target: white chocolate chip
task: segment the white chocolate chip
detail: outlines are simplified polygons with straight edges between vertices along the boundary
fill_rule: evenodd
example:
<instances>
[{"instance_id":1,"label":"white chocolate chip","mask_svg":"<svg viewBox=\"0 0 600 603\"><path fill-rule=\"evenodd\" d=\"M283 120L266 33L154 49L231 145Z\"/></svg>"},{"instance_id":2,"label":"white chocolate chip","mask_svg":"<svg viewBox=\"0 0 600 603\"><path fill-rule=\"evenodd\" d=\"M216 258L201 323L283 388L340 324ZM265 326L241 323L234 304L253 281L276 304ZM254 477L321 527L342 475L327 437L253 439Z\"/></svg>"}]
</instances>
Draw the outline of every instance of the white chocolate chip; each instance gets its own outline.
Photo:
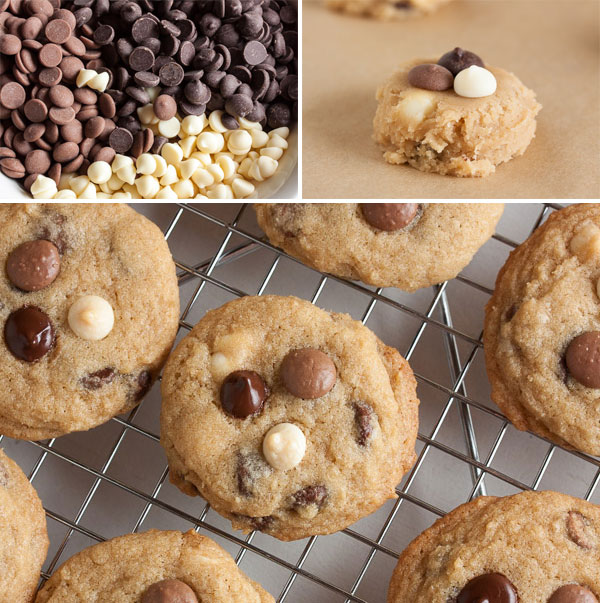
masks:
<instances>
[{"instance_id":1,"label":"white chocolate chip","mask_svg":"<svg viewBox=\"0 0 600 603\"><path fill-rule=\"evenodd\" d=\"M181 124L179 120L175 116L165 121L159 121L158 126L159 133L167 138L172 138L178 135L180 131Z\"/></svg>"},{"instance_id":2,"label":"white chocolate chip","mask_svg":"<svg viewBox=\"0 0 600 603\"><path fill-rule=\"evenodd\" d=\"M572 253L577 256L581 263L589 262L590 260L600 258L600 228L590 221L587 221L581 226L571 239L569 247Z\"/></svg>"},{"instance_id":3,"label":"white chocolate chip","mask_svg":"<svg viewBox=\"0 0 600 603\"><path fill-rule=\"evenodd\" d=\"M143 175L135 180L135 185L139 194L145 199L150 199L154 198L160 189L160 185L158 179L150 175Z\"/></svg>"},{"instance_id":4,"label":"white chocolate chip","mask_svg":"<svg viewBox=\"0 0 600 603\"><path fill-rule=\"evenodd\" d=\"M78 299L70 308L68 314L68 322L70 327L77 336L85 340L94 341L100 340L106 337L111 331L114 325L114 314L111 306L104 298L94 295L87 295Z\"/></svg>"},{"instance_id":5,"label":"white chocolate chip","mask_svg":"<svg viewBox=\"0 0 600 603\"><path fill-rule=\"evenodd\" d=\"M263 453L267 461L273 468L284 471L294 468L301 462L306 452L306 439L300 428L293 424L289 423L282 423L271 428L264 437L263 444Z\"/></svg>"},{"instance_id":6,"label":"white chocolate chip","mask_svg":"<svg viewBox=\"0 0 600 603\"><path fill-rule=\"evenodd\" d=\"M157 164L154 158L151 154L147 153L143 153L137 158L136 165L137 173L145 175L153 175L157 168Z\"/></svg>"},{"instance_id":7,"label":"white chocolate chip","mask_svg":"<svg viewBox=\"0 0 600 603\"><path fill-rule=\"evenodd\" d=\"M492 95L496 91L497 83L493 74L488 70L482 67L476 65L473 65L461 71L455 76L454 83L454 91L460 96L471 98L478 98Z\"/></svg>"},{"instance_id":8,"label":"white chocolate chip","mask_svg":"<svg viewBox=\"0 0 600 603\"><path fill-rule=\"evenodd\" d=\"M180 146L174 143L167 143L163 145L161 150L161 154L166 161L172 165L176 165L180 163L183 158L183 151Z\"/></svg>"},{"instance_id":9,"label":"white chocolate chip","mask_svg":"<svg viewBox=\"0 0 600 603\"><path fill-rule=\"evenodd\" d=\"M96 184L101 184L106 183L109 181L113 174L111 167L107 162L101 161L94 162L88 167L87 174L90 181Z\"/></svg>"},{"instance_id":10,"label":"white chocolate chip","mask_svg":"<svg viewBox=\"0 0 600 603\"><path fill-rule=\"evenodd\" d=\"M50 199L54 198L58 191L56 184L52 179L39 174L31 186L30 192L35 199Z\"/></svg>"},{"instance_id":11,"label":"white chocolate chip","mask_svg":"<svg viewBox=\"0 0 600 603\"><path fill-rule=\"evenodd\" d=\"M398 106L398 111L400 115L406 123L413 127L417 126L426 119L428 115L432 112L435 106L435 97L433 93L429 91L417 89L411 89L404 97Z\"/></svg>"},{"instance_id":12,"label":"white chocolate chip","mask_svg":"<svg viewBox=\"0 0 600 603\"><path fill-rule=\"evenodd\" d=\"M212 154L216 153L222 150L225 143L223 135L215 132L202 132L197 139L197 146L198 150Z\"/></svg>"},{"instance_id":13,"label":"white chocolate chip","mask_svg":"<svg viewBox=\"0 0 600 603\"><path fill-rule=\"evenodd\" d=\"M172 186L173 190L177 195L178 199L190 199L194 198L195 192L193 183L189 180L180 180Z\"/></svg>"},{"instance_id":14,"label":"white chocolate chip","mask_svg":"<svg viewBox=\"0 0 600 603\"><path fill-rule=\"evenodd\" d=\"M255 189L254 185L243 178L239 177L232 181L232 189L237 199L238 198L243 198L247 197L253 193Z\"/></svg>"},{"instance_id":15,"label":"white chocolate chip","mask_svg":"<svg viewBox=\"0 0 600 603\"><path fill-rule=\"evenodd\" d=\"M165 186L167 187L162 188L159 192L155 197L155 199L170 199L175 200L179 199L177 193L169 186Z\"/></svg>"},{"instance_id":16,"label":"white chocolate chip","mask_svg":"<svg viewBox=\"0 0 600 603\"><path fill-rule=\"evenodd\" d=\"M213 377L216 381L222 381L226 375L228 375L231 371L230 367L230 363L226 355L220 352L216 352L211 355L211 363L210 367L211 373Z\"/></svg>"}]
</instances>

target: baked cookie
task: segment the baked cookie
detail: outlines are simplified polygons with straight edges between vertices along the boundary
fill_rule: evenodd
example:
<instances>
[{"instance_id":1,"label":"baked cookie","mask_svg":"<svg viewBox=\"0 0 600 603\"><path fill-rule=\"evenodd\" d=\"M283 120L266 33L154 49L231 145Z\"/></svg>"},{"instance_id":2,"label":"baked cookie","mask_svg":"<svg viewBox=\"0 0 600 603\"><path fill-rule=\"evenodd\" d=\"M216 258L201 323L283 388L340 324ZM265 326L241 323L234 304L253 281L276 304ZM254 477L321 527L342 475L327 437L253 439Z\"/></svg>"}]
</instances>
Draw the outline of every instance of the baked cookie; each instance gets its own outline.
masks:
<instances>
[{"instance_id":1,"label":"baked cookie","mask_svg":"<svg viewBox=\"0 0 600 603\"><path fill-rule=\"evenodd\" d=\"M493 173L498 165L524 153L534 136L536 127L536 116L541 109L534 92L526 87L515 75L500 68L484 67L483 61L473 53L457 48L438 59L410 61L401 66L377 91L378 106L374 120L374 137L376 142L384 148L384 159L391 164L408 164L422 171L462 177L482 177Z\"/></svg>"},{"instance_id":2,"label":"baked cookie","mask_svg":"<svg viewBox=\"0 0 600 603\"><path fill-rule=\"evenodd\" d=\"M326 0L327 6L332 9L341 11L356 15L373 17L385 20L389 20L400 19L417 15L427 14L434 11L441 5L451 0Z\"/></svg>"},{"instance_id":3,"label":"baked cookie","mask_svg":"<svg viewBox=\"0 0 600 603\"><path fill-rule=\"evenodd\" d=\"M494 293L487 305L484 332L484 346L487 370L492 387L491 397L518 429L532 431L567 448L573 448L595 455L600 455L600 366L598 362L600 351L600 204L579 204L557 211L521 245L513 251L498 275Z\"/></svg>"},{"instance_id":4,"label":"baked cookie","mask_svg":"<svg viewBox=\"0 0 600 603\"><path fill-rule=\"evenodd\" d=\"M385 346L370 330L346 315L327 312L295 297L263 296L241 298L209 312L178 345L166 364L162 382L161 441L168 457L171 481L187 494L201 494L215 510L231 520L234 527L248 532L256 528L286 541L341 530L396 496L395 487L413 462L418 419L415 378L408 364L395 349Z\"/></svg>"},{"instance_id":5,"label":"baked cookie","mask_svg":"<svg viewBox=\"0 0 600 603\"><path fill-rule=\"evenodd\" d=\"M316 204L264 204L255 204L258 222L271 243L315 269L344 278L358 280L380 287L397 287L409 292L455 277L470 261L477 250L490 238L503 211L503 204L376 203Z\"/></svg>"},{"instance_id":6,"label":"baked cookie","mask_svg":"<svg viewBox=\"0 0 600 603\"><path fill-rule=\"evenodd\" d=\"M455 509L417 537L401 555L391 581L388 596L388 603L538 603L597 603L600 596L600 509L597 505L563 494L547 491L522 493L508 497L482 497Z\"/></svg>"},{"instance_id":7,"label":"baked cookie","mask_svg":"<svg viewBox=\"0 0 600 603\"><path fill-rule=\"evenodd\" d=\"M47 535L45 514L41 502L32 486L17 464L7 457L0 448L0 566L3 570L0 574L0 589L2 601L13 603L30 603L33 599L49 544Z\"/></svg>"},{"instance_id":8,"label":"baked cookie","mask_svg":"<svg viewBox=\"0 0 600 603\"><path fill-rule=\"evenodd\" d=\"M0 206L0 326L0 433L16 438L35 439L55 437L69 432L89 429L136 405L152 385L173 343L178 324L179 301L175 267L163 236L155 225L126 205L24 204Z\"/></svg>"},{"instance_id":9,"label":"baked cookie","mask_svg":"<svg viewBox=\"0 0 600 603\"><path fill-rule=\"evenodd\" d=\"M128 534L87 548L67 560L51 577L37 595L36 603L78 603L83 602L118 603L274 603L274 599L256 583L245 576L237 566L231 556L212 540L191 530L187 532L152 530L144 533Z\"/></svg>"}]
</instances>

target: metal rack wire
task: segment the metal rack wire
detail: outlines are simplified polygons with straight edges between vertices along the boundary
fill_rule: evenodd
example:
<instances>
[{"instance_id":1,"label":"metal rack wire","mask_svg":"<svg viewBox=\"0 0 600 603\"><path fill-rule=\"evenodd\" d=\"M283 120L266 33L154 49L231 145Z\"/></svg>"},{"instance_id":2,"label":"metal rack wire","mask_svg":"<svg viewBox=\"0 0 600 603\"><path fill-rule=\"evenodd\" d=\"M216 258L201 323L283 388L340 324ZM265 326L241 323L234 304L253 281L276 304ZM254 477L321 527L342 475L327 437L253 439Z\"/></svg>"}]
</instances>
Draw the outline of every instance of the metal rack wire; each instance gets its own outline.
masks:
<instances>
[{"instance_id":1,"label":"metal rack wire","mask_svg":"<svg viewBox=\"0 0 600 603\"><path fill-rule=\"evenodd\" d=\"M398 497L370 517L334 536L314 537L288 545L256 532L245 537L232 529L202 499L183 497L168 483L166 461L159 444L156 416L159 400L156 390L136 409L91 432L103 435L85 447L79 435L39 442L18 442L0 437L9 454L29 467L29 477L40 492L45 505L51 538L50 553L42 574L42 582L73 553L89 545L117 535L120 524L105 530L106 518L117 512L130 518L123 531L135 531L158 527L182 528L192 527L214 537L234 555L238 563L282 602L333 601L384 602L387 583L399 552L415 535L455 505L485 493L502 494L551 486L600 503L600 459L576 452L568 452L536 436L516 432L470 377L482 371L481 333L474 334L460 322L460 300L490 296L490 285L464 273L417 296L399 295L395 289L372 289L359 283L348 282L301 267L316 278L309 300L318 304L330 284L344 296L359 296L362 300L360 320L369 326L379 308L414 325L413 332L401 352L415 367L422 403L417 462L397 489ZM300 264L263 240L259 232L242 225L251 220L252 209L246 205L234 207L233 218L220 217L208 207L182 204L171 209L174 213L164 233L171 244L175 243L179 226L193 219L200 237L203 228L210 228L220 241L210 256L185 261L175 255L183 301L179 337L191 329L205 296L213 305L220 294L230 297L268 292L284 261L287 269ZM241 275L248 261L263 273L255 290L241 290L234 274ZM445 353L438 356L436 371L428 372L429 364L418 357L427 340ZM43 493L57 479L61 484L53 489L65 489L63 502L49 503ZM533 231L559 205L541 204L531 225ZM506 253L518 243L497 233L492 240ZM441 497L434 484L439 471L450 479ZM136 450L144 456L146 471L136 464ZM73 472L63 486L59 472ZM220 274L225 268L234 275L233 280ZM346 553L353 558L350 563L343 559Z\"/></svg>"}]
</instances>

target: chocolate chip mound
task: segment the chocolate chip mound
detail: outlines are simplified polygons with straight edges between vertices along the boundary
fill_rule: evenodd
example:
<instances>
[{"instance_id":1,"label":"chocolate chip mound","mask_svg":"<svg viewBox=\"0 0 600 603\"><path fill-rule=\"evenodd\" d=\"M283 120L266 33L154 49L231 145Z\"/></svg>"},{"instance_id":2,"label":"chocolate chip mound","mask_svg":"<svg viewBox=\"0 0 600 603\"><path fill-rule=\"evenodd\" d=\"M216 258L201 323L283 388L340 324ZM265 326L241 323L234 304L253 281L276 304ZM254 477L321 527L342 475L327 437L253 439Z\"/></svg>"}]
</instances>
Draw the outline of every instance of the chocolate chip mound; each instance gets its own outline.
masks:
<instances>
[{"instance_id":1,"label":"chocolate chip mound","mask_svg":"<svg viewBox=\"0 0 600 603\"><path fill-rule=\"evenodd\" d=\"M590 550L596 547L598 543L596 541L591 525L591 521L579 512L575 511L570 511L567 516L566 525L568 537L576 544L580 547L584 549Z\"/></svg>"},{"instance_id":2,"label":"chocolate chip mound","mask_svg":"<svg viewBox=\"0 0 600 603\"><path fill-rule=\"evenodd\" d=\"M96 390L113 382L117 374L113 368L107 367L83 376L80 380L83 387L90 390Z\"/></svg>"},{"instance_id":3,"label":"chocolate chip mound","mask_svg":"<svg viewBox=\"0 0 600 603\"><path fill-rule=\"evenodd\" d=\"M371 405L365 402L359 401L353 404L357 434L356 440L359 445L363 447L367 445L373 433L374 429L373 424L377 417Z\"/></svg>"},{"instance_id":4,"label":"chocolate chip mound","mask_svg":"<svg viewBox=\"0 0 600 603\"><path fill-rule=\"evenodd\" d=\"M328 497L328 489L323 485L317 485L313 486L308 486L294 493L292 496L294 506L299 506L303 507L311 505L315 505L320 509L325 503Z\"/></svg>"}]
</instances>

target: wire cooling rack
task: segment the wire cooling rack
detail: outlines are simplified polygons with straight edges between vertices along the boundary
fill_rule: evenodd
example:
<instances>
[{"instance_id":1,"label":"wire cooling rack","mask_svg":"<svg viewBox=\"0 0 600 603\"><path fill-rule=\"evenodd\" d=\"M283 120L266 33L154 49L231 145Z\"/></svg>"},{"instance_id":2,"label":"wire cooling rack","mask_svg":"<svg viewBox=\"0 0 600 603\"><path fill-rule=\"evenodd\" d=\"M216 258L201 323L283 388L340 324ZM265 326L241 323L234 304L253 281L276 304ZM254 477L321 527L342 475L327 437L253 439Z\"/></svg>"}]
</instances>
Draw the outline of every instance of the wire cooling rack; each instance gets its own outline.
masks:
<instances>
[{"instance_id":1,"label":"wire cooling rack","mask_svg":"<svg viewBox=\"0 0 600 603\"><path fill-rule=\"evenodd\" d=\"M497 272L509 252L560 205L508 204L497 232L456 279L409 295L394 289L376 289L315 272L265 242L249 205L139 205L135 208L161 225L176 260L181 296L180 340L209 309L241 295L271 293L297 295L327 309L348 312L374 330L387 344L397 347L415 369L421 402L417 462L396 490L399 498L340 533L285 544L258 532L243 537L201 499L185 496L169 483L165 457L159 443L159 389L156 385L138 408L89 432L41 442L26 442L0 438L7 453L21 464L38 491L46 509L51 546L40 581L47 579L59 564L84 547L124 533L152 528L185 530L193 528L214 538L233 555L241 568L283 602L384 602L388 584L399 553L415 536L450 509L481 494L506 495L529 489L556 489L600 504L600 460L584 454L566 451L542 438L515 430L490 401L481 341L482 314Z\"/></svg>"}]
</instances>

